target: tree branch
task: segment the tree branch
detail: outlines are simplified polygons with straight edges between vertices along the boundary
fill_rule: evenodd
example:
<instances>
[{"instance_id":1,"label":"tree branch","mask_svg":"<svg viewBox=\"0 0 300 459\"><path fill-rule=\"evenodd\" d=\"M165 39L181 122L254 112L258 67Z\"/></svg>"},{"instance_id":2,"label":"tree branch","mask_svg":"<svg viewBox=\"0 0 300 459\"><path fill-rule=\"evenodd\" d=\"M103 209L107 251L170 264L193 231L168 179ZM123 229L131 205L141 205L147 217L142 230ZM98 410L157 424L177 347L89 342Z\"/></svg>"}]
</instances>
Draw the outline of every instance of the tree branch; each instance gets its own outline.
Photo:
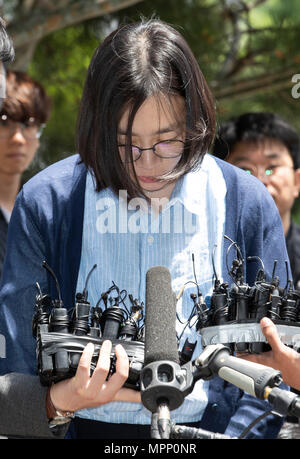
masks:
<instances>
[{"instance_id":1,"label":"tree branch","mask_svg":"<svg viewBox=\"0 0 300 459\"><path fill-rule=\"evenodd\" d=\"M131 6L143 0L79 0L75 2L70 1L60 10L52 11L40 9L35 11L30 11L28 19L24 22L19 22L17 17L7 28L8 32L12 37L16 51L20 47L22 47L37 42L47 35L57 30L94 18Z\"/></svg>"},{"instance_id":2,"label":"tree branch","mask_svg":"<svg viewBox=\"0 0 300 459\"><path fill-rule=\"evenodd\" d=\"M223 100L239 98L251 96L258 93L292 87L293 85L291 78L293 74L297 73L298 69L295 65L295 67L290 67L279 73L269 73L254 77L233 82L225 86L223 81L220 86L217 84L212 88L214 95L217 100Z\"/></svg>"},{"instance_id":3,"label":"tree branch","mask_svg":"<svg viewBox=\"0 0 300 459\"><path fill-rule=\"evenodd\" d=\"M227 15L231 21L233 33L231 35L229 39L230 43L230 48L224 61L221 69L217 78L219 80L225 79L229 75L230 75L236 63L237 57L239 50L240 41L241 35L241 31L239 27L239 16L237 12L227 10Z\"/></svg>"}]
</instances>

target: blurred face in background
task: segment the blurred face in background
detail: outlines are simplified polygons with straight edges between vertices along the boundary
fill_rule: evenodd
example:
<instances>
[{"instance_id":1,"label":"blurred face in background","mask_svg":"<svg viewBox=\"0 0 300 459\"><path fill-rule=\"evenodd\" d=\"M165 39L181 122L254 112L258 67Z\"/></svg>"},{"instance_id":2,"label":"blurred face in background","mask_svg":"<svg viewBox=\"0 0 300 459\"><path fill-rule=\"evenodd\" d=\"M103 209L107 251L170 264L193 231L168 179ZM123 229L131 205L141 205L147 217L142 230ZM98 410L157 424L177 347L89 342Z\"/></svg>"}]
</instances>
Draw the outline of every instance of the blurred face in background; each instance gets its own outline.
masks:
<instances>
[{"instance_id":1,"label":"blurred face in background","mask_svg":"<svg viewBox=\"0 0 300 459\"><path fill-rule=\"evenodd\" d=\"M44 125L50 113L50 101L41 85L24 72L17 72L7 71L6 78L6 85L5 98L0 111L0 174L9 176L12 175L21 175L29 166L33 160L40 143L39 139Z\"/></svg>"},{"instance_id":2,"label":"blurred face in background","mask_svg":"<svg viewBox=\"0 0 300 459\"><path fill-rule=\"evenodd\" d=\"M19 135L17 127L15 129L11 129L12 125L10 122L10 130L4 127L9 124L8 116L4 116L4 119L0 118L0 173L8 175L21 174L28 166L32 160L38 147L34 142L30 142L30 146L27 142L23 135ZM6 73L4 65L2 61L0 61L0 111L2 109L6 95Z\"/></svg>"},{"instance_id":3,"label":"blurred face in background","mask_svg":"<svg viewBox=\"0 0 300 459\"><path fill-rule=\"evenodd\" d=\"M277 140L273 139L267 139L263 142L239 142L235 144L233 150L226 159L230 163L238 167L255 176L262 181L272 196L278 208L281 217L290 212L296 198L298 197L300 188L300 169L295 170L292 157L284 144Z\"/></svg>"},{"instance_id":4,"label":"blurred face in background","mask_svg":"<svg viewBox=\"0 0 300 459\"><path fill-rule=\"evenodd\" d=\"M8 175L21 174L27 169L33 160L37 150L40 144L39 139L39 126L34 124L28 120L27 122L21 123L10 119L4 115L0 116L0 173Z\"/></svg>"}]
</instances>

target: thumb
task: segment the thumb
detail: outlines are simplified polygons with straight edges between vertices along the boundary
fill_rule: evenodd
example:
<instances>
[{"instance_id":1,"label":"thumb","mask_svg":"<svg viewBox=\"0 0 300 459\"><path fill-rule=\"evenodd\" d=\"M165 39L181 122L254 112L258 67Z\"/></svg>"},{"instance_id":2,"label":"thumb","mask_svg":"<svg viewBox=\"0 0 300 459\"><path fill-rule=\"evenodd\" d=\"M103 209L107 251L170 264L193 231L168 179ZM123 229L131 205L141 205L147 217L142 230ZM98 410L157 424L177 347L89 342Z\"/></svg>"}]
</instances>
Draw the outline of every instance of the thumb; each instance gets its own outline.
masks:
<instances>
[{"instance_id":1,"label":"thumb","mask_svg":"<svg viewBox=\"0 0 300 459\"><path fill-rule=\"evenodd\" d=\"M277 329L274 323L268 318L265 317L261 319L260 324L263 333L269 344L274 352L280 351L284 345L281 341L278 334Z\"/></svg>"}]
</instances>

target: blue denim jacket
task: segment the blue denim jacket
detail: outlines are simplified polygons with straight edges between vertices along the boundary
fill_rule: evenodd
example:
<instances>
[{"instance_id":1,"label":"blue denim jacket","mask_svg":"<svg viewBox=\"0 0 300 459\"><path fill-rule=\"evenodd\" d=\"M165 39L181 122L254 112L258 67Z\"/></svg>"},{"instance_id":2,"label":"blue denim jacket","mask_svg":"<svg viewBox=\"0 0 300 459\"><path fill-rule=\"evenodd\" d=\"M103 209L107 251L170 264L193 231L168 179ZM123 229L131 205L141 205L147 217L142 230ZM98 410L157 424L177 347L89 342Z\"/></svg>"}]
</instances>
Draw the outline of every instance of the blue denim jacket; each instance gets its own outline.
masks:
<instances>
[{"instance_id":1,"label":"blue denim jacket","mask_svg":"<svg viewBox=\"0 0 300 459\"><path fill-rule=\"evenodd\" d=\"M36 368L35 341L32 336L31 325L36 289L35 283L39 282L41 289L56 299L57 293L54 281L41 266L42 260L46 260L57 275L61 290L63 302L67 308L73 308L80 262L86 174L85 166L79 162L79 157L74 155L49 167L27 182L19 194L12 216L8 234L7 252L0 292L0 332L5 338L6 344L5 353L7 358L0 358L0 373L4 374L12 371L35 374ZM280 217L272 198L260 182L239 169L220 160L216 160L222 171L227 185L225 233L238 243L244 256L258 256L264 260L266 272L271 275L274 259L278 260L277 276L284 281L286 276L284 263L287 258L285 243ZM215 432L225 433L231 436L238 436L255 419L271 407L266 402L258 400L219 378L214 378L210 383L208 404L199 427ZM248 438L276 438L282 424L282 419L271 415L259 422L248 434ZM256 263L249 263L246 268L245 279L250 285L254 282L257 271ZM224 281L231 282L227 273L224 256L222 276Z\"/></svg>"}]
</instances>

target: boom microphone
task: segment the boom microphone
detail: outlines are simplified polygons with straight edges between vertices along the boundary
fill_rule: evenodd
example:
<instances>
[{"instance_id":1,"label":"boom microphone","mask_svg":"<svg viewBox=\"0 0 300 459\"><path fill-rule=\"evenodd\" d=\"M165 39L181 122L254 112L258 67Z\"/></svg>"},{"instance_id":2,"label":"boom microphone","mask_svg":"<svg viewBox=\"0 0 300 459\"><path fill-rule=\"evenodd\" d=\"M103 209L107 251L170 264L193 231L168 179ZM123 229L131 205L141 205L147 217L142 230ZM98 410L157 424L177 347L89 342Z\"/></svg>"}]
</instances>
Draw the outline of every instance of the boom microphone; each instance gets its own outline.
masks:
<instances>
[{"instance_id":1,"label":"boom microphone","mask_svg":"<svg viewBox=\"0 0 300 459\"><path fill-rule=\"evenodd\" d=\"M171 283L171 275L167 268L160 266L156 266L147 270L146 277L146 307L145 330L145 365L162 360L168 360L174 362L179 363L179 358L177 346L176 329L176 296L172 290Z\"/></svg>"},{"instance_id":2,"label":"boom microphone","mask_svg":"<svg viewBox=\"0 0 300 459\"><path fill-rule=\"evenodd\" d=\"M185 379L182 375L180 367L176 334L176 298L171 286L171 277L168 268L157 266L148 270L146 277L146 308L145 331L145 352L144 367L141 372L141 397L143 405L152 412L152 425L157 422L158 428L158 438L169 438L171 428L170 415L170 411L179 407L184 402L184 394L182 389L185 384ZM155 432L154 428L151 432Z\"/></svg>"}]
</instances>

